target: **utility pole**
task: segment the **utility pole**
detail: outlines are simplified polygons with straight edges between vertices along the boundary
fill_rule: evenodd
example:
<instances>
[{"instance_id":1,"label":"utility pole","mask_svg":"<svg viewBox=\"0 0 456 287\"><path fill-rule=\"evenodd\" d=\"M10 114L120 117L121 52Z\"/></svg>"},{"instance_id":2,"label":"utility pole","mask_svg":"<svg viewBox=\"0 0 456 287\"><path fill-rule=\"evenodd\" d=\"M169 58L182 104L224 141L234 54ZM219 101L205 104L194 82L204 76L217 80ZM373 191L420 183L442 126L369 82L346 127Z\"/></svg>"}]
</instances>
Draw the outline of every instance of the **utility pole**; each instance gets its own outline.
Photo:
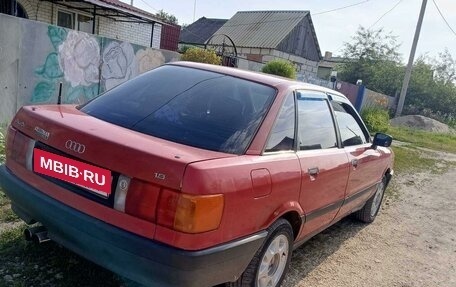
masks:
<instances>
[{"instance_id":1,"label":"utility pole","mask_svg":"<svg viewBox=\"0 0 456 287\"><path fill-rule=\"evenodd\" d=\"M196 9L197 1L198 0L194 0L194 4L193 15L193 22L195 22Z\"/></svg>"},{"instance_id":2,"label":"utility pole","mask_svg":"<svg viewBox=\"0 0 456 287\"><path fill-rule=\"evenodd\" d=\"M396 111L395 117L399 117L401 115L404 104L407 91L411 75L413 64L415 54L418 41L423 20L427 2L427 0L423 0L416 29L411 50L408 63L405 74L397 108Z\"/></svg>"}]
</instances>

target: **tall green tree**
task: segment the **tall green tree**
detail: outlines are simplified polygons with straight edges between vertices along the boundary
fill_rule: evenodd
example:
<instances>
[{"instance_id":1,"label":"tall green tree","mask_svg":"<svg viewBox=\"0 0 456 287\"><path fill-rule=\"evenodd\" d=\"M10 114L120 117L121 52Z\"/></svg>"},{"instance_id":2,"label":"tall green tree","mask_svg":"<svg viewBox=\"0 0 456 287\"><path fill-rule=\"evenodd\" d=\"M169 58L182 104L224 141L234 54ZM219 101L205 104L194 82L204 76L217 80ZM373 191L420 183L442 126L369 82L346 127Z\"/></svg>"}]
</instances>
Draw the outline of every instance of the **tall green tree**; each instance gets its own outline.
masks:
<instances>
[{"instance_id":1,"label":"tall green tree","mask_svg":"<svg viewBox=\"0 0 456 287\"><path fill-rule=\"evenodd\" d=\"M405 71L405 67L398 52L399 45L397 44L396 37L383 31L383 29L373 30L359 27L351 42L345 44L343 52L346 62L337 67L339 79L354 83L360 78L369 89L389 95L394 96L400 91ZM424 56L418 57L414 64L404 107L404 113L411 114L419 114L427 116L456 125L456 61L446 48L435 60Z\"/></svg>"},{"instance_id":2,"label":"tall green tree","mask_svg":"<svg viewBox=\"0 0 456 287\"><path fill-rule=\"evenodd\" d=\"M450 53L446 47L443 52L439 53L439 58L435 60L434 68L435 70L435 74L436 80L443 82L445 84L454 83L456 79L456 62L455 60Z\"/></svg>"},{"instance_id":3,"label":"tall green tree","mask_svg":"<svg viewBox=\"0 0 456 287\"><path fill-rule=\"evenodd\" d=\"M411 79L404 107L404 112L408 114L419 114L434 118L452 124L456 124L456 86L451 80L451 74L449 70L437 72L437 67L442 67L443 59L436 60L421 56L415 62L412 71Z\"/></svg>"},{"instance_id":4,"label":"tall green tree","mask_svg":"<svg viewBox=\"0 0 456 287\"><path fill-rule=\"evenodd\" d=\"M344 44L343 55L347 62L338 66L338 72L339 79L348 82L354 83L360 78L366 86L373 90L386 94L394 96L397 90L399 90L401 85L401 76L404 72L404 68L401 62L401 56L398 51L399 45L395 36L390 33L385 33L383 29L371 30L360 26L351 41Z\"/></svg>"},{"instance_id":5,"label":"tall green tree","mask_svg":"<svg viewBox=\"0 0 456 287\"><path fill-rule=\"evenodd\" d=\"M159 10L157 14L156 14L159 18L168 23L177 25L178 23L178 18L173 15L166 12L162 9L163 10Z\"/></svg>"}]
</instances>

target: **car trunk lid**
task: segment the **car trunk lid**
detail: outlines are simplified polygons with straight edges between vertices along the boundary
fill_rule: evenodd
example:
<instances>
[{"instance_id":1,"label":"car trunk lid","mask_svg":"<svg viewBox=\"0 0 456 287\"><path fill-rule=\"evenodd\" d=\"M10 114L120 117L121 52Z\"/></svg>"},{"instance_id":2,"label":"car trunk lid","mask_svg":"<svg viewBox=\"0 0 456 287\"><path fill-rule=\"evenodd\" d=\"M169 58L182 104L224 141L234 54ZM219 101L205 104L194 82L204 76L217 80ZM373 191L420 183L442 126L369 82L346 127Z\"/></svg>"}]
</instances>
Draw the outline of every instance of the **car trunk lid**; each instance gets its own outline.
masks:
<instances>
[{"instance_id":1,"label":"car trunk lid","mask_svg":"<svg viewBox=\"0 0 456 287\"><path fill-rule=\"evenodd\" d=\"M147 135L97 119L82 112L72 105L45 105L41 106L28 106L21 108L12 123L13 127L36 141L35 148L110 170L113 176L113 192L119 174L145 182L154 184L158 187L179 190L186 165L193 162L233 156L234 155L191 147Z\"/></svg>"}]
</instances>

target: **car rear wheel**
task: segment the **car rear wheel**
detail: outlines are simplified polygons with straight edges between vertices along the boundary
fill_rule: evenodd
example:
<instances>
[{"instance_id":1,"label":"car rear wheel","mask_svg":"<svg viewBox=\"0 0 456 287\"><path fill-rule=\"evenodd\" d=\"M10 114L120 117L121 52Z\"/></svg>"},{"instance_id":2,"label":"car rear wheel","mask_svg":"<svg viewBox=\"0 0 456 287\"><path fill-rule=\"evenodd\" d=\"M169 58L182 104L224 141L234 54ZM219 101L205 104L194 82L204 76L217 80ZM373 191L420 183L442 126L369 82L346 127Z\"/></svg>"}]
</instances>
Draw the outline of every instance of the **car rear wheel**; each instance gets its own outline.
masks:
<instances>
[{"instance_id":1,"label":"car rear wheel","mask_svg":"<svg viewBox=\"0 0 456 287\"><path fill-rule=\"evenodd\" d=\"M290 223L284 219L279 219L268 229L269 235L262 247L258 251L240 278L235 282L226 283L228 287L273 287L280 286L287 272L291 258L293 239L293 232Z\"/></svg>"},{"instance_id":2,"label":"car rear wheel","mask_svg":"<svg viewBox=\"0 0 456 287\"><path fill-rule=\"evenodd\" d=\"M384 192L386 188L386 177L384 176L381 182L379 182L377 186L376 191L370 199L366 203L362 209L358 211L353 214L355 218L361 221L366 223L370 223L374 221L380 209L382 200L384 195Z\"/></svg>"}]
</instances>

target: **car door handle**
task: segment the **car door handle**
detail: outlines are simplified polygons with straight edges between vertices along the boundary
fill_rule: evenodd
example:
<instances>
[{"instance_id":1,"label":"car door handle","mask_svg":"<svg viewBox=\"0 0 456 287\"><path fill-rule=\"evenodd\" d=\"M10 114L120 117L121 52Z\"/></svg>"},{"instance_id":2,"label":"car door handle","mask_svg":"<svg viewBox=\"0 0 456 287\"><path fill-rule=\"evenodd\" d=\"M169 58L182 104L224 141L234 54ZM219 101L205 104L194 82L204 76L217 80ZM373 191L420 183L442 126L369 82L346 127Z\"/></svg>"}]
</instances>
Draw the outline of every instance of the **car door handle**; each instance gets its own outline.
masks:
<instances>
[{"instance_id":1,"label":"car door handle","mask_svg":"<svg viewBox=\"0 0 456 287\"><path fill-rule=\"evenodd\" d=\"M357 167L359 163L358 159L352 159L351 162L352 166L356 168Z\"/></svg>"},{"instance_id":2,"label":"car door handle","mask_svg":"<svg viewBox=\"0 0 456 287\"><path fill-rule=\"evenodd\" d=\"M310 176L315 176L319 174L319 168L317 167L312 167L314 168L310 168L309 167L308 172Z\"/></svg>"}]
</instances>

